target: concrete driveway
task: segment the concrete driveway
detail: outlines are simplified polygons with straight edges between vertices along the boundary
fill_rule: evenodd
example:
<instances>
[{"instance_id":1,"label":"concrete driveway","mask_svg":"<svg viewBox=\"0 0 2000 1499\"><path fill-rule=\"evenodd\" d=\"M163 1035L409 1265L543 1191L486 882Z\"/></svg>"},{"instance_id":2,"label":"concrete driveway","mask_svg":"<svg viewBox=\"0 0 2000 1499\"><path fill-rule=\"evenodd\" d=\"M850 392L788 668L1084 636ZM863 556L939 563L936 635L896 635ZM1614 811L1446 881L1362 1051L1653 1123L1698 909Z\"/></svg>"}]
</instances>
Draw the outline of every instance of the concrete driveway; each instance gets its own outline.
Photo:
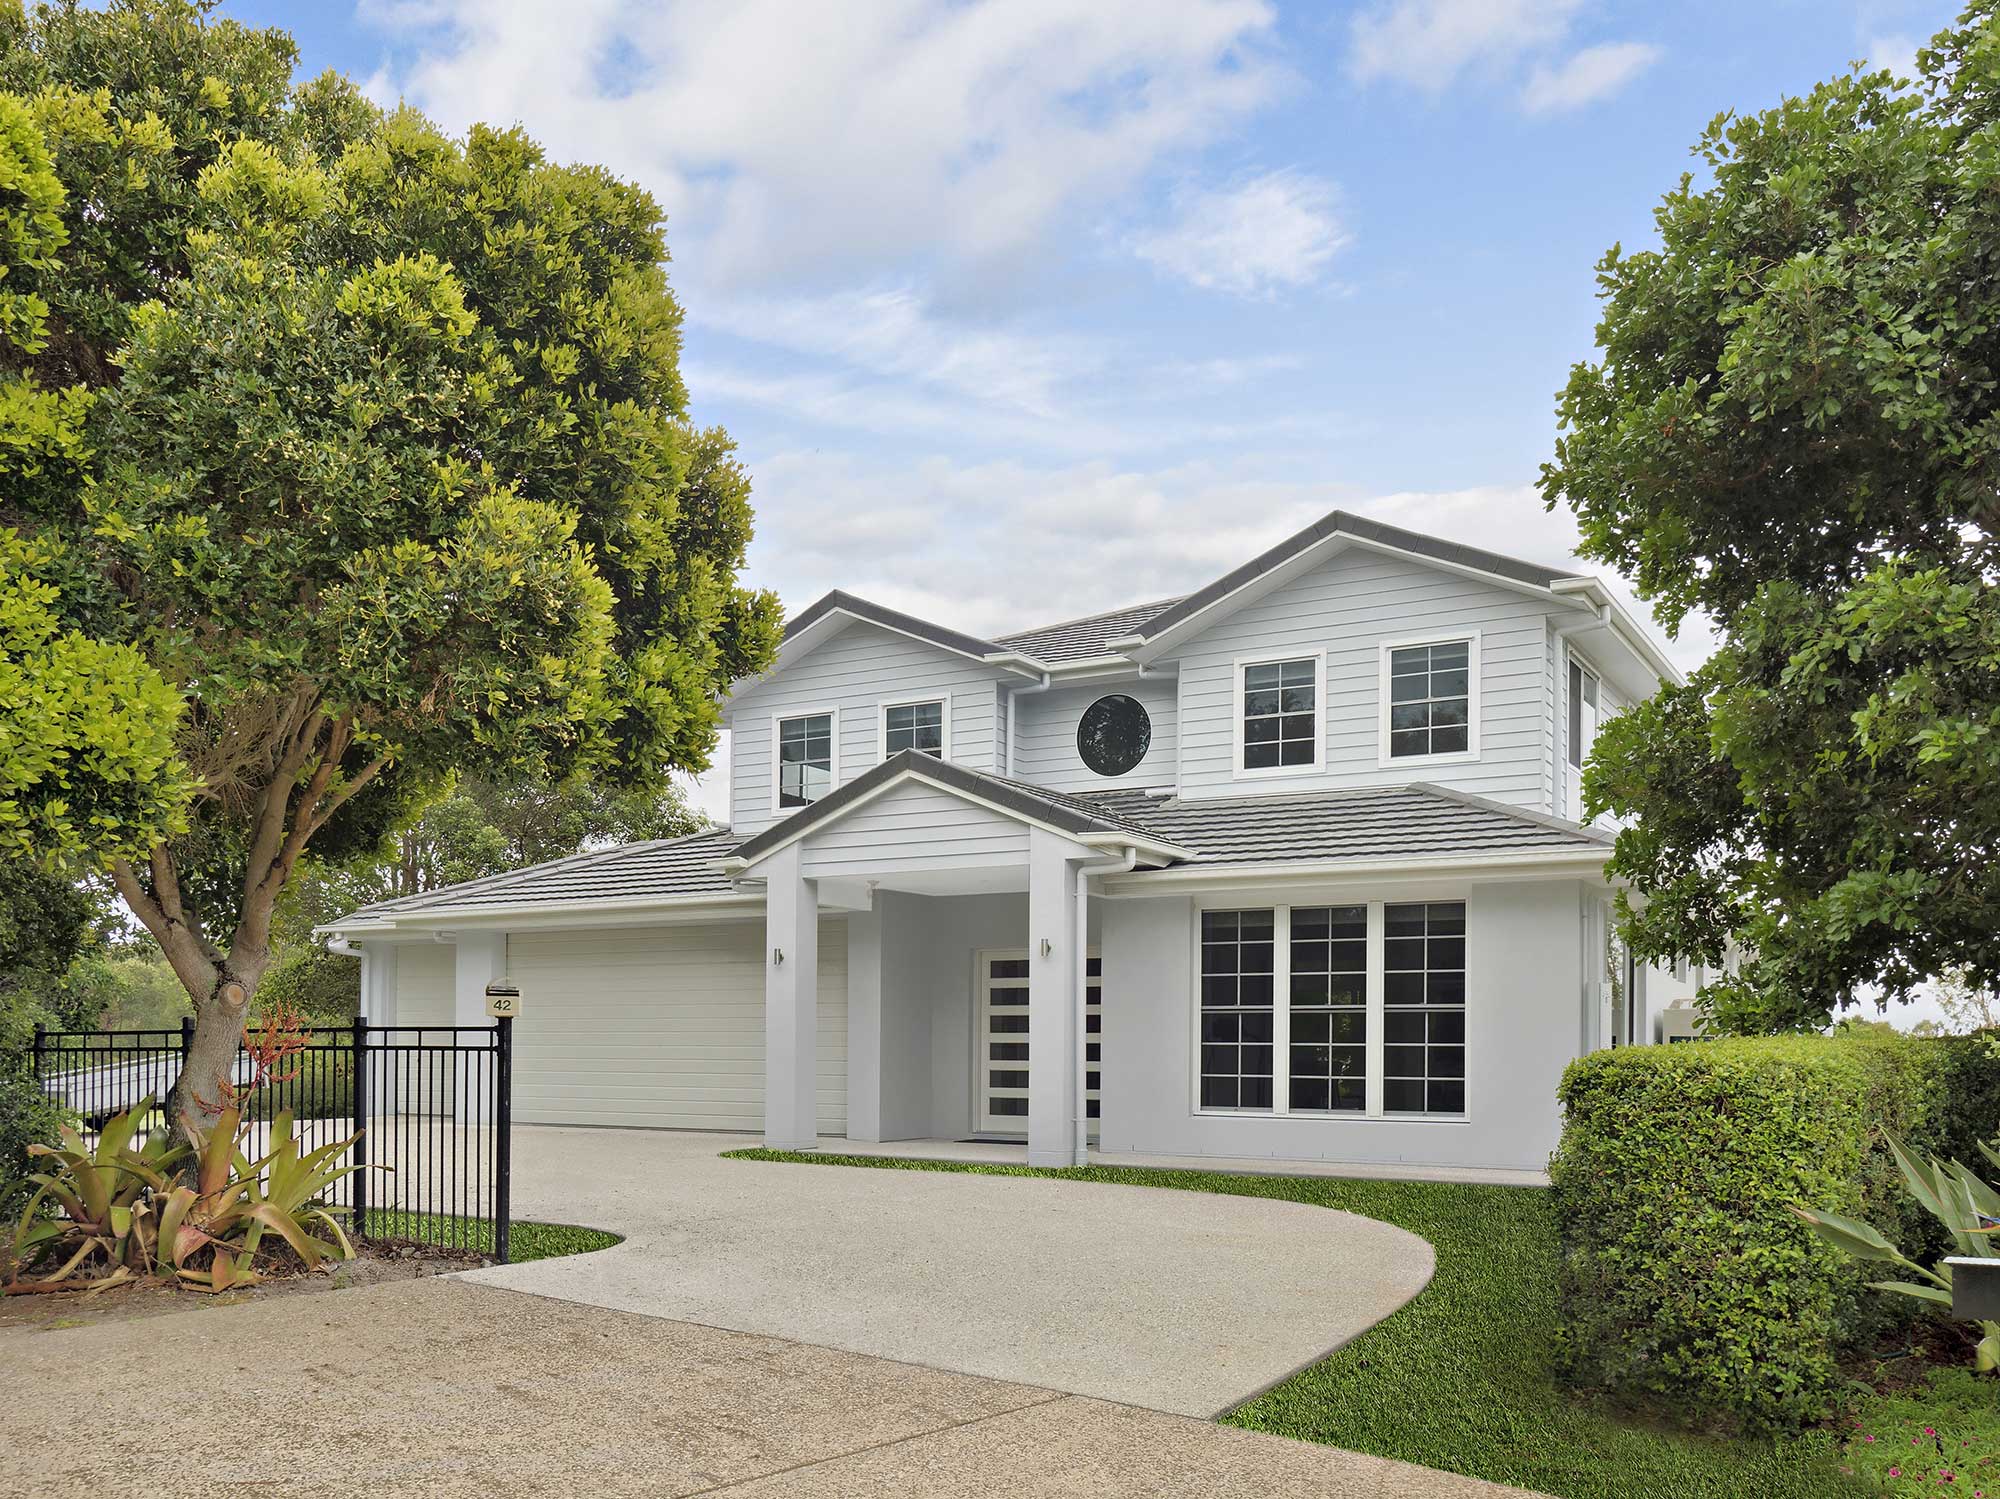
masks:
<instances>
[{"instance_id":1,"label":"concrete driveway","mask_svg":"<svg viewBox=\"0 0 2000 1499\"><path fill-rule=\"evenodd\" d=\"M582 1304L730 1329L1188 1415L1211 1416L1236 1405L1366 1329L1427 1284L1435 1262L1429 1244L1387 1224L1306 1204L1046 1179L732 1161L719 1154L752 1143L746 1136L517 1126L514 1143L513 1203L517 1216L588 1224L626 1234L625 1244L596 1254L472 1272L462 1279Z\"/></svg>"},{"instance_id":2,"label":"concrete driveway","mask_svg":"<svg viewBox=\"0 0 2000 1499\"><path fill-rule=\"evenodd\" d=\"M0 1494L158 1499L191 1494L365 1494L380 1499L557 1499L712 1495L738 1499L824 1499L828 1496L977 1499L996 1494L1163 1499L1296 1495L1332 1499L1502 1499L1519 1491L1391 1461L1054 1392L758 1337L515 1294L448 1277L231 1306L191 1300L187 1313L48 1330L0 1329Z\"/></svg>"}]
</instances>

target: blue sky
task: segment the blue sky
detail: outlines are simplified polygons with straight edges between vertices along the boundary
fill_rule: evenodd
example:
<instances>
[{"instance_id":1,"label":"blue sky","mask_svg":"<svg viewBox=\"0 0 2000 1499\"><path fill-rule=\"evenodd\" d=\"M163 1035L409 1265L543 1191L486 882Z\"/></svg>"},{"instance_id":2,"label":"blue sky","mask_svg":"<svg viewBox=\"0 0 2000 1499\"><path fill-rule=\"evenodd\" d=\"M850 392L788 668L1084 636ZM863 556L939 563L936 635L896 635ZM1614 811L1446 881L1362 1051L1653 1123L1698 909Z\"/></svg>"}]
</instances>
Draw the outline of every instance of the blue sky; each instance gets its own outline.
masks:
<instances>
[{"instance_id":1,"label":"blue sky","mask_svg":"<svg viewBox=\"0 0 2000 1499\"><path fill-rule=\"evenodd\" d=\"M977 632L996 631L1188 590L1336 504L1538 560L1563 561L1575 536L1565 514L1545 515L1530 486L1554 439L1553 394L1593 342L1593 262L1612 242L1648 243L1651 207L1691 164L1687 148L1717 111L1760 109L1862 58L1900 68L1957 7L1932 0L1695 0L1390 0L1288 7L1255 0L845 0L834 6L767 0L371 0L303 6L235 0L225 13L291 28L309 69L344 69L386 104L405 98L449 127L520 121L560 158L598 160L652 188L668 210L673 279L689 314L685 366L698 418L730 429L754 477L760 528L749 571L794 610L835 585ZM1675 648L1685 662L1706 648L1698 625Z\"/></svg>"}]
</instances>

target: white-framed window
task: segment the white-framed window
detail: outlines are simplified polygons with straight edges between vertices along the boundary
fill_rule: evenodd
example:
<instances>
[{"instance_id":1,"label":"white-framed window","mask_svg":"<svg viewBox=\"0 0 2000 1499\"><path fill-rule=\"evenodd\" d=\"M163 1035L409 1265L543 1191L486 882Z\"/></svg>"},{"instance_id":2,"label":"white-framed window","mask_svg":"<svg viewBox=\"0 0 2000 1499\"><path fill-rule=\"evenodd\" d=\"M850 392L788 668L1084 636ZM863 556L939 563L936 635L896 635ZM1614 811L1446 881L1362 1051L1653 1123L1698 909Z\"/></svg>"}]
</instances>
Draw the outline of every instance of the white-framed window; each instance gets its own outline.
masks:
<instances>
[{"instance_id":1,"label":"white-framed window","mask_svg":"<svg viewBox=\"0 0 2000 1499\"><path fill-rule=\"evenodd\" d=\"M1580 822L1582 818L1582 770L1589 756L1601 722L1602 687L1598 673L1574 653L1567 653L1565 806L1569 817Z\"/></svg>"},{"instance_id":2,"label":"white-framed window","mask_svg":"<svg viewBox=\"0 0 2000 1499\"><path fill-rule=\"evenodd\" d=\"M1480 752L1480 636L1475 632L1436 638L1384 641L1380 649L1379 681L1381 710L1379 760L1383 766L1476 760Z\"/></svg>"},{"instance_id":3,"label":"white-framed window","mask_svg":"<svg viewBox=\"0 0 2000 1499\"><path fill-rule=\"evenodd\" d=\"M1466 1118L1466 904L1460 899L1204 908L1200 911L1196 941L1194 1107L1197 1112L1279 1117Z\"/></svg>"},{"instance_id":4,"label":"white-framed window","mask_svg":"<svg viewBox=\"0 0 2000 1499\"><path fill-rule=\"evenodd\" d=\"M775 812L810 805L831 791L835 785L838 739L838 708L828 708L774 719L772 728L773 806Z\"/></svg>"},{"instance_id":5,"label":"white-framed window","mask_svg":"<svg viewBox=\"0 0 2000 1499\"><path fill-rule=\"evenodd\" d=\"M1234 664L1234 775L1245 777L1297 774L1318 770L1323 762L1324 654L1319 653L1241 660Z\"/></svg>"},{"instance_id":6,"label":"white-framed window","mask_svg":"<svg viewBox=\"0 0 2000 1499\"><path fill-rule=\"evenodd\" d=\"M883 702L881 706L879 758L884 760L904 750L913 749L944 759L949 759L950 701L947 696Z\"/></svg>"}]
</instances>

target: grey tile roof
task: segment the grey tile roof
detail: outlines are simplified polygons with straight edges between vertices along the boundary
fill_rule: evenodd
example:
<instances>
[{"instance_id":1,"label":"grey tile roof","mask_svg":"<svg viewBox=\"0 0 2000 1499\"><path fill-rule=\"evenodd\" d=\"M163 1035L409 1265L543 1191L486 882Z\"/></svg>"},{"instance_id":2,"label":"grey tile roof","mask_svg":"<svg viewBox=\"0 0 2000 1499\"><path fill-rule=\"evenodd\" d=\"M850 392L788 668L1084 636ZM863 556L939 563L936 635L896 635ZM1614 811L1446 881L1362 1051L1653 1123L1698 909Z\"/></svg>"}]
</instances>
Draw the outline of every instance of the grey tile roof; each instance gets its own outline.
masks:
<instances>
[{"instance_id":1,"label":"grey tile roof","mask_svg":"<svg viewBox=\"0 0 2000 1499\"><path fill-rule=\"evenodd\" d=\"M729 878L710 867L741 841L725 827L667 840L655 840L588 852L362 908L347 919L351 921L424 914L437 910L468 911L523 905L567 905L587 901L634 897L731 896L737 894Z\"/></svg>"},{"instance_id":2,"label":"grey tile roof","mask_svg":"<svg viewBox=\"0 0 2000 1499\"><path fill-rule=\"evenodd\" d=\"M1328 537L1342 534L1373 541L1405 551L1542 587L1577 575L1399 528L1337 509L1276 546L1153 616L1135 633L1151 639Z\"/></svg>"},{"instance_id":3,"label":"grey tile roof","mask_svg":"<svg viewBox=\"0 0 2000 1499\"><path fill-rule=\"evenodd\" d=\"M959 787L1073 833L1124 833L1190 851L1181 868L1448 858L1550 853L1609 854L1610 834L1427 783L1378 789L1185 800L1140 789L1066 794L980 773L907 751L746 842L725 829L594 852L364 908L334 926L360 925L382 917L463 915L516 906L558 908L624 898L743 897L729 877L710 866L729 855L754 858L797 831L825 819L911 764L940 785Z\"/></svg>"},{"instance_id":4,"label":"grey tile roof","mask_svg":"<svg viewBox=\"0 0 2000 1499\"><path fill-rule=\"evenodd\" d=\"M1090 794L1081 799L1104 802L1106 811L1164 841L1194 850L1194 866L1499 855L1528 852L1609 852L1610 835L1475 796L1420 783L1396 788L1182 800L1127 792Z\"/></svg>"},{"instance_id":5,"label":"grey tile roof","mask_svg":"<svg viewBox=\"0 0 2000 1499\"><path fill-rule=\"evenodd\" d=\"M1130 635L1151 619L1180 601L1175 597L1149 603L1122 607L1114 610L997 637L998 643L1052 665L1108 654L1109 643Z\"/></svg>"}]
</instances>

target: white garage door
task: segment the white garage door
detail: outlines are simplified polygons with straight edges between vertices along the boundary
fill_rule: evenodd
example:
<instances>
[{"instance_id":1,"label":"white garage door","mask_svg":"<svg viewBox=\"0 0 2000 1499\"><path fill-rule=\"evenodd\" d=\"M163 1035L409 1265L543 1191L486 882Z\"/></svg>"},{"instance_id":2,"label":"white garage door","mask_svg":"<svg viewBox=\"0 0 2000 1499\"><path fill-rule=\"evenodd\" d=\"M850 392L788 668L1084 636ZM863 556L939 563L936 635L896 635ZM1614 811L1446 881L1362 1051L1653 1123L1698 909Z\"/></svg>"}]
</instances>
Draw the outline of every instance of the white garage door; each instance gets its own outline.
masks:
<instances>
[{"instance_id":1,"label":"white garage door","mask_svg":"<svg viewBox=\"0 0 2000 1499\"><path fill-rule=\"evenodd\" d=\"M691 927L597 929L509 937L507 969L523 990L523 1012L515 1027L514 1118L523 1122L757 1131L762 1129L764 1030L763 923L748 921ZM846 1115L846 939L843 919L822 921L819 991L818 1125L821 1133L844 1134ZM421 977L413 984L399 962L399 991L428 988Z\"/></svg>"}]
</instances>

